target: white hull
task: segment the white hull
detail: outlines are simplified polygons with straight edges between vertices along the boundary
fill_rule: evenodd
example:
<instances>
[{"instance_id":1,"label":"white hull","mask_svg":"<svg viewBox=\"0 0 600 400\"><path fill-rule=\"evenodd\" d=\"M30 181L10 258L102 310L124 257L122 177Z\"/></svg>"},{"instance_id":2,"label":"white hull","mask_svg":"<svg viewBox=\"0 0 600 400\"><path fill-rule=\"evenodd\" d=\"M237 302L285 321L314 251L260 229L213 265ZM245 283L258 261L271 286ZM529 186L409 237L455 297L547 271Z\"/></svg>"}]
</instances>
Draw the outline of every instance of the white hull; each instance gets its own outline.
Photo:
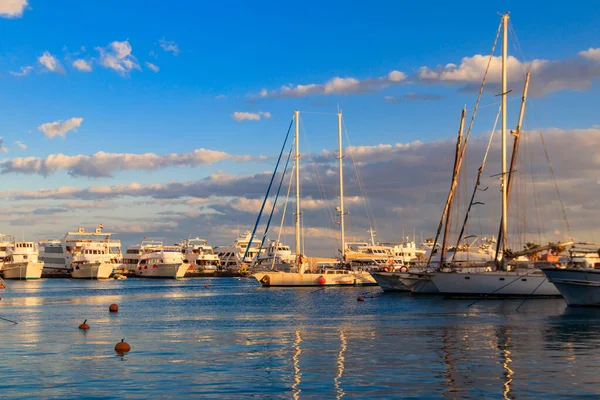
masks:
<instances>
[{"instance_id":1,"label":"white hull","mask_svg":"<svg viewBox=\"0 0 600 400\"><path fill-rule=\"evenodd\" d=\"M436 285L433 282L430 277L430 274L426 273L401 273L399 278L410 290L413 294L439 294L440 292Z\"/></svg>"},{"instance_id":2,"label":"white hull","mask_svg":"<svg viewBox=\"0 0 600 400\"><path fill-rule=\"evenodd\" d=\"M87 264L72 266L71 271L71 277L75 279L108 279L113 271L113 265L106 263L91 263Z\"/></svg>"},{"instance_id":3,"label":"white hull","mask_svg":"<svg viewBox=\"0 0 600 400\"><path fill-rule=\"evenodd\" d=\"M287 272L270 271L266 272L258 272L251 275L260 282L262 286L268 287L277 286L292 287L315 286L373 286L378 284L369 273L364 271L346 271L349 273L342 273L331 271L326 271L322 273L307 273Z\"/></svg>"},{"instance_id":4,"label":"white hull","mask_svg":"<svg viewBox=\"0 0 600 400\"><path fill-rule=\"evenodd\" d=\"M589 306L600 307L600 271L589 269L571 269L543 268L542 270L547 277L549 281L553 283L557 288L566 301L569 306Z\"/></svg>"},{"instance_id":5,"label":"white hull","mask_svg":"<svg viewBox=\"0 0 600 400\"><path fill-rule=\"evenodd\" d=\"M400 278L400 275L409 275L404 273L384 272L377 272L371 274L381 289L387 292L389 291L406 292L410 292L410 288L405 284L404 284Z\"/></svg>"},{"instance_id":6,"label":"white hull","mask_svg":"<svg viewBox=\"0 0 600 400\"><path fill-rule=\"evenodd\" d=\"M3 266L2 271L4 279L14 279L29 280L40 279L41 277L44 264L43 262L36 262L28 261L30 262L10 263L5 263Z\"/></svg>"},{"instance_id":7,"label":"white hull","mask_svg":"<svg viewBox=\"0 0 600 400\"><path fill-rule=\"evenodd\" d=\"M178 263L176 264L165 264L147 265L142 267L138 266L138 267L135 271L135 275L139 277L150 278L162 278L179 279L183 278L185 274L189 268L189 264Z\"/></svg>"},{"instance_id":8,"label":"white hull","mask_svg":"<svg viewBox=\"0 0 600 400\"><path fill-rule=\"evenodd\" d=\"M440 294L452 296L478 296L501 297L555 297L560 296L560 293L554 284L552 284L540 270L528 271L514 271L506 272L502 271L486 272L436 272L431 274L431 280L439 290Z\"/></svg>"}]
</instances>

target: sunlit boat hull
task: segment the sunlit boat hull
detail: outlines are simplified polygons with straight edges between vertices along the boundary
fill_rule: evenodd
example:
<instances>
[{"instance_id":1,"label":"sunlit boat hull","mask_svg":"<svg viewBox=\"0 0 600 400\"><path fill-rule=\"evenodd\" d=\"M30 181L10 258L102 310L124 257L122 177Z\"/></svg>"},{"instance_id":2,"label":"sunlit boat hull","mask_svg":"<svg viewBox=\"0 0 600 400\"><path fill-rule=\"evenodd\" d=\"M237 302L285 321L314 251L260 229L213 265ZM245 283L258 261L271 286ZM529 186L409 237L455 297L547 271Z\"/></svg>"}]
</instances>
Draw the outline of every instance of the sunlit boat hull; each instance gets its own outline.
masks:
<instances>
[{"instance_id":1,"label":"sunlit boat hull","mask_svg":"<svg viewBox=\"0 0 600 400\"><path fill-rule=\"evenodd\" d=\"M28 261L30 262L6 263L3 265L2 272L4 279L8 279L31 280L40 279L41 277L44 264L43 262L38 262Z\"/></svg>"},{"instance_id":2,"label":"sunlit boat hull","mask_svg":"<svg viewBox=\"0 0 600 400\"><path fill-rule=\"evenodd\" d=\"M377 282L373 278L370 273L363 271L347 271L350 273L303 273L275 271L269 271L267 272L257 272L252 275L263 287L283 287L338 286L376 286Z\"/></svg>"},{"instance_id":3,"label":"sunlit boat hull","mask_svg":"<svg viewBox=\"0 0 600 400\"><path fill-rule=\"evenodd\" d=\"M456 297L559 297L560 293L554 284L552 284L539 270L525 272L520 271L466 272L435 272L430 275L432 281L438 289L441 294Z\"/></svg>"},{"instance_id":4,"label":"sunlit boat hull","mask_svg":"<svg viewBox=\"0 0 600 400\"><path fill-rule=\"evenodd\" d=\"M541 269L549 280L555 285L569 306L585 306L600 307L600 271L585 268L583 269L562 269L550 267Z\"/></svg>"},{"instance_id":5,"label":"sunlit boat hull","mask_svg":"<svg viewBox=\"0 0 600 400\"><path fill-rule=\"evenodd\" d=\"M108 263L100 262L102 263L86 263L78 265L71 266L71 277L75 279L108 279L113 271L113 265Z\"/></svg>"},{"instance_id":6,"label":"sunlit boat hull","mask_svg":"<svg viewBox=\"0 0 600 400\"><path fill-rule=\"evenodd\" d=\"M374 279L381 288L383 290L386 292L410 292L410 288L406 284L402 282L400 275L408 275L403 273L385 272L376 272L371 274Z\"/></svg>"},{"instance_id":7,"label":"sunlit boat hull","mask_svg":"<svg viewBox=\"0 0 600 400\"><path fill-rule=\"evenodd\" d=\"M138 266L135 271L135 275L139 277L148 278L176 279L182 279L189 268L189 264L179 263L174 264L161 264Z\"/></svg>"}]
</instances>

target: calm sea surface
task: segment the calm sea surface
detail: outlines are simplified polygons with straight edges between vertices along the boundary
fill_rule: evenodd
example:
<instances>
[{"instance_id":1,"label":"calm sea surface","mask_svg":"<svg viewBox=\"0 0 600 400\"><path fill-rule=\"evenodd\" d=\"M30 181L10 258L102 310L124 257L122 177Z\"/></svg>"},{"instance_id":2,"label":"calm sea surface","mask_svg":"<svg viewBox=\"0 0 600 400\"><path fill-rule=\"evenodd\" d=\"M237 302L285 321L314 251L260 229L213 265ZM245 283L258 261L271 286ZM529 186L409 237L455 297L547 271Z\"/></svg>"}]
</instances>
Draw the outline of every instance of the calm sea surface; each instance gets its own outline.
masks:
<instances>
[{"instance_id":1,"label":"calm sea surface","mask_svg":"<svg viewBox=\"0 0 600 400\"><path fill-rule=\"evenodd\" d=\"M568 309L563 300L486 301L450 300L383 294L378 288L265 289L252 279L223 278L164 281L131 278L124 281L86 281L59 279L30 282L9 282L9 288L1 292L0 316L20 322L16 326L1 320L0 396L42 398L175 398L190 397L221 398L445 398L540 399L573 397L592 398L600 397L600 310ZM123 337L133 348L125 357L117 356L112 348ZM87 333L76 329L86 318L91 328ZM119 313L108 313L110 303L119 303ZM365 302L355 301L362 293Z\"/></svg>"}]
</instances>

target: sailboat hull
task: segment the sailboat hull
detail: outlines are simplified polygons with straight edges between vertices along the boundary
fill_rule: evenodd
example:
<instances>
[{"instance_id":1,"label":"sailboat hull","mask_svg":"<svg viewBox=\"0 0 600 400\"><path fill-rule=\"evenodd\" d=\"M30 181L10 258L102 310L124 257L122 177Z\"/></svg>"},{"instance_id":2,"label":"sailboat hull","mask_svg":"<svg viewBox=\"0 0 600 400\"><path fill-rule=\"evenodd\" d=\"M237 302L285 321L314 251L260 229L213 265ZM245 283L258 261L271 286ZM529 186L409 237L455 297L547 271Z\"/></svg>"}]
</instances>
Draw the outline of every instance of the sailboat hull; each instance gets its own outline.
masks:
<instances>
[{"instance_id":1,"label":"sailboat hull","mask_svg":"<svg viewBox=\"0 0 600 400\"><path fill-rule=\"evenodd\" d=\"M364 271L345 271L341 272L331 271L326 271L322 273L301 273L285 272L269 271L267 272L258 272L251 275L264 287L284 287L339 286L375 286L378 284L369 273Z\"/></svg>"},{"instance_id":2,"label":"sailboat hull","mask_svg":"<svg viewBox=\"0 0 600 400\"><path fill-rule=\"evenodd\" d=\"M525 272L521 271L517 271L503 272L505 271L472 273L466 272L436 272L431 275L431 280L439 290L440 294L455 297L561 297L560 293L554 284L549 281L539 270Z\"/></svg>"},{"instance_id":3,"label":"sailboat hull","mask_svg":"<svg viewBox=\"0 0 600 400\"><path fill-rule=\"evenodd\" d=\"M542 268L542 270L547 277L557 288L569 306L581 306L600 307L600 271L589 269L569 269L547 268Z\"/></svg>"},{"instance_id":4,"label":"sailboat hull","mask_svg":"<svg viewBox=\"0 0 600 400\"><path fill-rule=\"evenodd\" d=\"M410 292L410 288L405 284L401 281L400 273L386 272L377 272L371 274L379 286L386 292ZM407 275L406 273L401 275Z\"/></svg>"}]
</instances>

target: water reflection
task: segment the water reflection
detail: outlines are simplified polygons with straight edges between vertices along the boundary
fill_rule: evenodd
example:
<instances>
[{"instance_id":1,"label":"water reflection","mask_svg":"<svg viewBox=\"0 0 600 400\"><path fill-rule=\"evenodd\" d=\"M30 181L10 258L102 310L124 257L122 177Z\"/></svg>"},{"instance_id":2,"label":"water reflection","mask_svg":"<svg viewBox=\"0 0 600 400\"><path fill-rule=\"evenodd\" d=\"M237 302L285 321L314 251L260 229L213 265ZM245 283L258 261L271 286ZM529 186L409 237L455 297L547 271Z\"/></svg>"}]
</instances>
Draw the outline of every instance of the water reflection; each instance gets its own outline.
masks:
<instances>
[{"instance_id":1,"label":"water reflection","mask_svg":"<svg viewBox=\"0 0 600 400\"><path fill-rule=\"evenodd\" d=\"M340 331L340 348L337 359L337 365L338 369L336 377L334 379L334 384L336 392L336 398L339 399L344 396L344 392L340 385L340 380L342 377L344 370L344 360L345 362L344 354L346 350L347 344L346 337L344 331Z\"/></svg>"},{"instance_id":2,"label":"water reflection","mask_svg":"<svg viewBox=\"0 0 600 400\"><path fill-rule=\"evenodd\" d=\"M299 357L302 351L300 347L300 343L302 343L302 339L299 331L295 331L295 340L293 345L294 349L294 354L292 358L294 373L294 382L292 386L293 399L299 399L299 395L301 391L298 387L301 381L301 375L299 361Z\"/></svg>"},{"instance_id":3,"label":"water reflection","mask_svg":"<svg viewBox=\"0 0 600 400\"><path fill-rule=\"evenodd\" d=\"M498 348L500 351L500 355L503 369L504 369L503 397L505 400L509 399L513 399L511 392L511 387L513 380L514 371L510 367L511 362L512 364L512 359L510 358L511 352L509 348L511 340L510 337L510 327L502 326L497 329Z\"/></svg>"}]
</instances>

